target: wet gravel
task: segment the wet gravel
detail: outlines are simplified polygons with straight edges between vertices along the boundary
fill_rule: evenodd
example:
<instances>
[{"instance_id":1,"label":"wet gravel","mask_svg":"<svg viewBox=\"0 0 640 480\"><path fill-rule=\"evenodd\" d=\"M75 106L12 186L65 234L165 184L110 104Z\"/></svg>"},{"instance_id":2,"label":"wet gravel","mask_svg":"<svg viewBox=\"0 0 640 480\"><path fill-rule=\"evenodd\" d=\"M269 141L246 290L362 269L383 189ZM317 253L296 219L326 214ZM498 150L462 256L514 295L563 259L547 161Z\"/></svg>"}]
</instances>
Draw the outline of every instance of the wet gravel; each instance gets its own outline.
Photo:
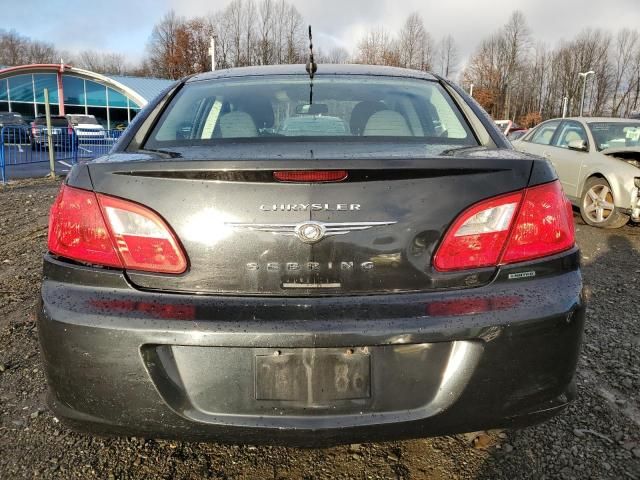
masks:
<instances>
[{"instance_id":1,"label":"wet gravel","mask_svg":"<svg viewBox=\"0 0 640 480\"><path fill-rule=\"evenodd\" d=\"M33 313L38 291L42 254L45 248L48 209L59 187L58 181L31 180L0 187L0 479L198 479L205 478L228 479L340 479L345 478L368 479L640 479L640 307L640 226L630 226L614 231L597 230L582 224L576 216L578 240L583 252L585 279L590 300L584 346L578 372L578 399L563 414L543 424L518 431L492 431L430 439L345 446L323 449L299 449L191 443L135 438L106 438L77 434L62 426L45 407L46 388L40 359Z\"/></svg>"}]
</instances>

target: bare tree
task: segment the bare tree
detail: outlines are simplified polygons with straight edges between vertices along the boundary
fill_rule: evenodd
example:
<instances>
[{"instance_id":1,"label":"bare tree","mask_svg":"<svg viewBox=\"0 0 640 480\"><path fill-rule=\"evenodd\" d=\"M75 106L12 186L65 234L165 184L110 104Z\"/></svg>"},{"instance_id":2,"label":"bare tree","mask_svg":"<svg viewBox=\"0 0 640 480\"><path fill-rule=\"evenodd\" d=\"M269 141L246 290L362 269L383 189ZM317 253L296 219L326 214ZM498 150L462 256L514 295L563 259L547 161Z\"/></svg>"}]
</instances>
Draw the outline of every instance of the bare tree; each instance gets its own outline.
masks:
<instances>
[{"instance_id":1,"label":"bare tree","mask_svg":"<svg viewBox=\"0 0 640 480\"><path fill-rule=\"evenodd\" d=\"M398 47L389 34L383 27L379 27L370 30L362 37L358 45L358 63L399 66L400 62L400 56Z\"/></svg>"},{"instance_id":2,"label":"bare tree","mask_svg":"<svg viewBox=\"0 0 640 480\"><path fill-rule=\"evenodd\" d=\"M159 23L154 26L147 47L149 55L149 61L154 74L160 77L176 79L180 77L180 74L177 63L177 40L178 30L184 19L177 16L175 12L171 9L162 19Z\"/></svg>"},{"instance_id":3,"label":"bare tree","mask_svg":"<svg viewBox=\"0 0 640 480\"><path fill-rule=\"evenodd\" d=\"M305 39L304 32L304 19L295 6L290 5L286 8L285 21L286 43L284 63L296 63L302 60L302 51L304 48Z\"/></svg>"},{"instance_id":4,"label":"bare tree","mask_svg":"<svg viewBox=\"0 0 640 480\"><path fill-rule=\"evenodd\" d=\"M458 63L458 49L454 38L450 35L445 35L440 41L437 48L438 56L439 71L441 75L447 78L451 78L456 74Z\"/></svg>"},{"instance_id":5,"label":"bare tree","mask_svg":"<svg viewBox=\"0 0 640 480\"><path fill-rule=\"evenodd\" d=\"M503 29L501 45L504 50L502 53L503 70L502 86L503 94L505 98L504 105L504 118L510 118L511 114L511 100L513 89L512 81L515 80L516 72L527 59L530 46L530 31L526 23L525 17L521 11L514 11Z\"/></svg>"},{"instance_id":6,"label":"bare tree","mask_svg":"<svg viewBox=\"0 0 640 480\"><path fill-rule=\"evenodd\" d=\"M613 65L614 81L611 114L615 116L621 113L630 113L629 105L629 101L633 93L637 88L638 81L640 74L640 33L636 30L624 29L619 31L616 38L615 49L613 56Z\"/></svg>"},{"instance_id":7,"label":"bare tree","mask_svg":"<svg viewBox=\"0 0 640 480\"><path fill-rule=\"evenodd\" d=\"M341 47L335 47L330 50L328 54L322 57L324 62L336 64L345 64L350 62L350 54L345 48Z\"/></svg>"},{"instance_id":8,"label":"bare tree","mask_svg":"<svg viewBox=\"0 0 640 480\"><path fill-rule=\"evenodd\" d=\"M84 50L79 53L73 63L76 66L99 73L121 75L127 73L128 69L124 55L116 53L96 51L94 50Z\"/></svg>"},{"instance_id":9,"label":"bare tree","mask_svg":"<svg viewBox=\"0 0 640 480\"><path fill-rule=\"evenodd\" d=\"M260 64L265 65L273 63L275 44L273 36L275 19L274 20L275 12L274 4L273 0L263 0L258 8L258 31L259 39L257 45L257 54Z\"/></svg>"},{"instance_id":10,"label":"bare tree","mask_svg":"<svg viewBox=\"0 0 640 480\"><path fill-rule=\"evenodd\" d=\"M423 19L417 12L413 12L406 20L402 29L400 30L398 43L400 60L400 65L404 67L420 70L430 70L432 65L433 43L431 37L425 29Z\"/></svg>"},{"instance_id":11,"label":"bare tree","mask_svg":"<svg viewBox=\"0 0 640 480\"><path fill-rule=\"evenodd\" d=\"M8 31L1 30L0 33L0 64L9 65L20 65L25 57L25 52L28 39L27 39L14 30Z\"/></svg>"}]
</instances>

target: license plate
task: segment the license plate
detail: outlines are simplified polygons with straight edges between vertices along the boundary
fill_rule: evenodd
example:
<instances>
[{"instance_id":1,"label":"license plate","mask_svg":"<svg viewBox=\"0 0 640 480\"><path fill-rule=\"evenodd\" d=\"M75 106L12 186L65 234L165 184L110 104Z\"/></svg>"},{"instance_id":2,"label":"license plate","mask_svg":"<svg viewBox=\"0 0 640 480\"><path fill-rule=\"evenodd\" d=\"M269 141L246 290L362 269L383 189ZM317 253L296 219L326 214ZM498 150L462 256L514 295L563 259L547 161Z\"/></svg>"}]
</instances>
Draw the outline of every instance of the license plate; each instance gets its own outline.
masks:
<instances>
[{"instance_id":1,"label":"license plate","mask_svg":"<svg viewBox=\"0 0 640 480\"><path fill-rule=\"evenodd\" d=\"M259 355L255 357L255 383L257 400L299 401L312 405L339 400L348 400L369 398L371 394L370 389L370 354L356 351L341 349L301 349L294 352L286 352L275 355Z\"/></svg>"}]
</instances>

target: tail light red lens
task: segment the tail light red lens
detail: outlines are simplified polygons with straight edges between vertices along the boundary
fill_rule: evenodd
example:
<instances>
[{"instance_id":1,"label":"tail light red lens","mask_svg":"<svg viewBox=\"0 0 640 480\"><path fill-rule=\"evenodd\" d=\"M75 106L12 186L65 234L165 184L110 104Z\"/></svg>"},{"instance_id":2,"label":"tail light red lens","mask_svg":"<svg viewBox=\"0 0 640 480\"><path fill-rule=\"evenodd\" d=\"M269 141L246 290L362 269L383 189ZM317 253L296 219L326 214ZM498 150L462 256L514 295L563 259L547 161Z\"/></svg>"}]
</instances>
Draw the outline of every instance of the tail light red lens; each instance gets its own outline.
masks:
<instances>
[{"instance_id":1,"label":"tail light red lens","mask_svg":"<svg viewBox=\"0 0 640 480\"><path fill-rule=\"evenodd\" d=\"M502 263L509 264L538 258L561 252L572 248L575 243L575 234L572 208L570 203L563 193L560 183L556 181L551 183L532 188L526 190L525 196L519 212L518 218L502 258Z\"/></svg>"},{"instance_id":2,"label":"tail light red lens","mask_svg":"<svg viewBox=\"0 0 640 480\"><path fill-rule=\"evenodd\" d=\"M483 267L497 265L510 231L511 226L522 197L522 192L495 198L476 204L461 214L448 231L434 259L434 264L437 270L448 271Z\"/></svg>"},{"instance_id":3,"label":"tail light red lens","mask_svg":"<svg viewBox=\"0 0 640 480\"><path fill-rule=\"evenodd\" d=\"M50 211L48 239L48 248L50 252L68 258L88 263L123 268L122 262L116 251L110 234L101 212L95 193L66 186L63 186Z\"/></svg>"},{"instance_id":4,"label":"tail light red lens","mask_svg":"<svg viewBox=\"0 0 640 480\"><path fill-rule=\"evenodd\" d=\"M448 231L434 258L434 267L440 271L451 271L477 268L522 262L566 251L575 245L575 236L571 206L564 194L558 181L526 189L524 191L494 198L480 202L461 214Z\"/></svg>"},{"instance_id":5,"label":"tail light red lens","mask_svg":"<svg viewBox=\"0 0 640 480\"><path fill-rule=\"evenodd\" d=\"M85 263L152 272L177 274L186 271L187 261L181 247L169 227L156 213L136 203L67 186L63 186L57 199L52 208L49 223L49 250L57 255Z\"/></svg>"},{"instance_id":6,"label":"tail light red lens","mask_svg":"<svg viewBox=\"0 0 640 480\"><path fill-rule=\"evenodd\" d=\"M348 178L348 172L345 170L316 170L304 171L276 171L272 174L276 180L283 182L314 183L338 182L343 181Z\"/></svg>"}]
</instances>

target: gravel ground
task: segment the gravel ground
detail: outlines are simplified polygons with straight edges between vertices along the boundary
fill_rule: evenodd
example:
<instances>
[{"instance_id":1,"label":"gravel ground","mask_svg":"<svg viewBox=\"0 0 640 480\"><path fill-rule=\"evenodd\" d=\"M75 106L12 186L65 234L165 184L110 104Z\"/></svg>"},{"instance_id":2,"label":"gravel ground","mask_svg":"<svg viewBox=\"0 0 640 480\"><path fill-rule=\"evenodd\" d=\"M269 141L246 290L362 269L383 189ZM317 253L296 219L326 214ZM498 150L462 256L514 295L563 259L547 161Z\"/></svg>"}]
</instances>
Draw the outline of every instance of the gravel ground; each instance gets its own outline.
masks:
<instances>
[{"instance_id":1,"label":"gravel ground","mask_svg":"<svg viewBox=\"0 0 640 480\"><path fill-rule=\"evenodd\" d=\"M182 479L211 478L336 479L340 478L455 479L640 479L640 330L638 303L640 296L640 227L630 226L614 231L600 231L584 225L576 217L578 239L583 252L585 277L590 299L584 347L579 367L578 382L579 397L565 413L543 424L519 431L495 431L420 440L347 446L317 450L190 443L134 438L103 438L77 434L60 425L45 407L46 388L39 353L33 312L39 285L41 256L45 248L48 209L56 193L59 183L45 180L31 180L0 187L0 479L34 478L87 479Z\"/></svg>"}]
</instances>

